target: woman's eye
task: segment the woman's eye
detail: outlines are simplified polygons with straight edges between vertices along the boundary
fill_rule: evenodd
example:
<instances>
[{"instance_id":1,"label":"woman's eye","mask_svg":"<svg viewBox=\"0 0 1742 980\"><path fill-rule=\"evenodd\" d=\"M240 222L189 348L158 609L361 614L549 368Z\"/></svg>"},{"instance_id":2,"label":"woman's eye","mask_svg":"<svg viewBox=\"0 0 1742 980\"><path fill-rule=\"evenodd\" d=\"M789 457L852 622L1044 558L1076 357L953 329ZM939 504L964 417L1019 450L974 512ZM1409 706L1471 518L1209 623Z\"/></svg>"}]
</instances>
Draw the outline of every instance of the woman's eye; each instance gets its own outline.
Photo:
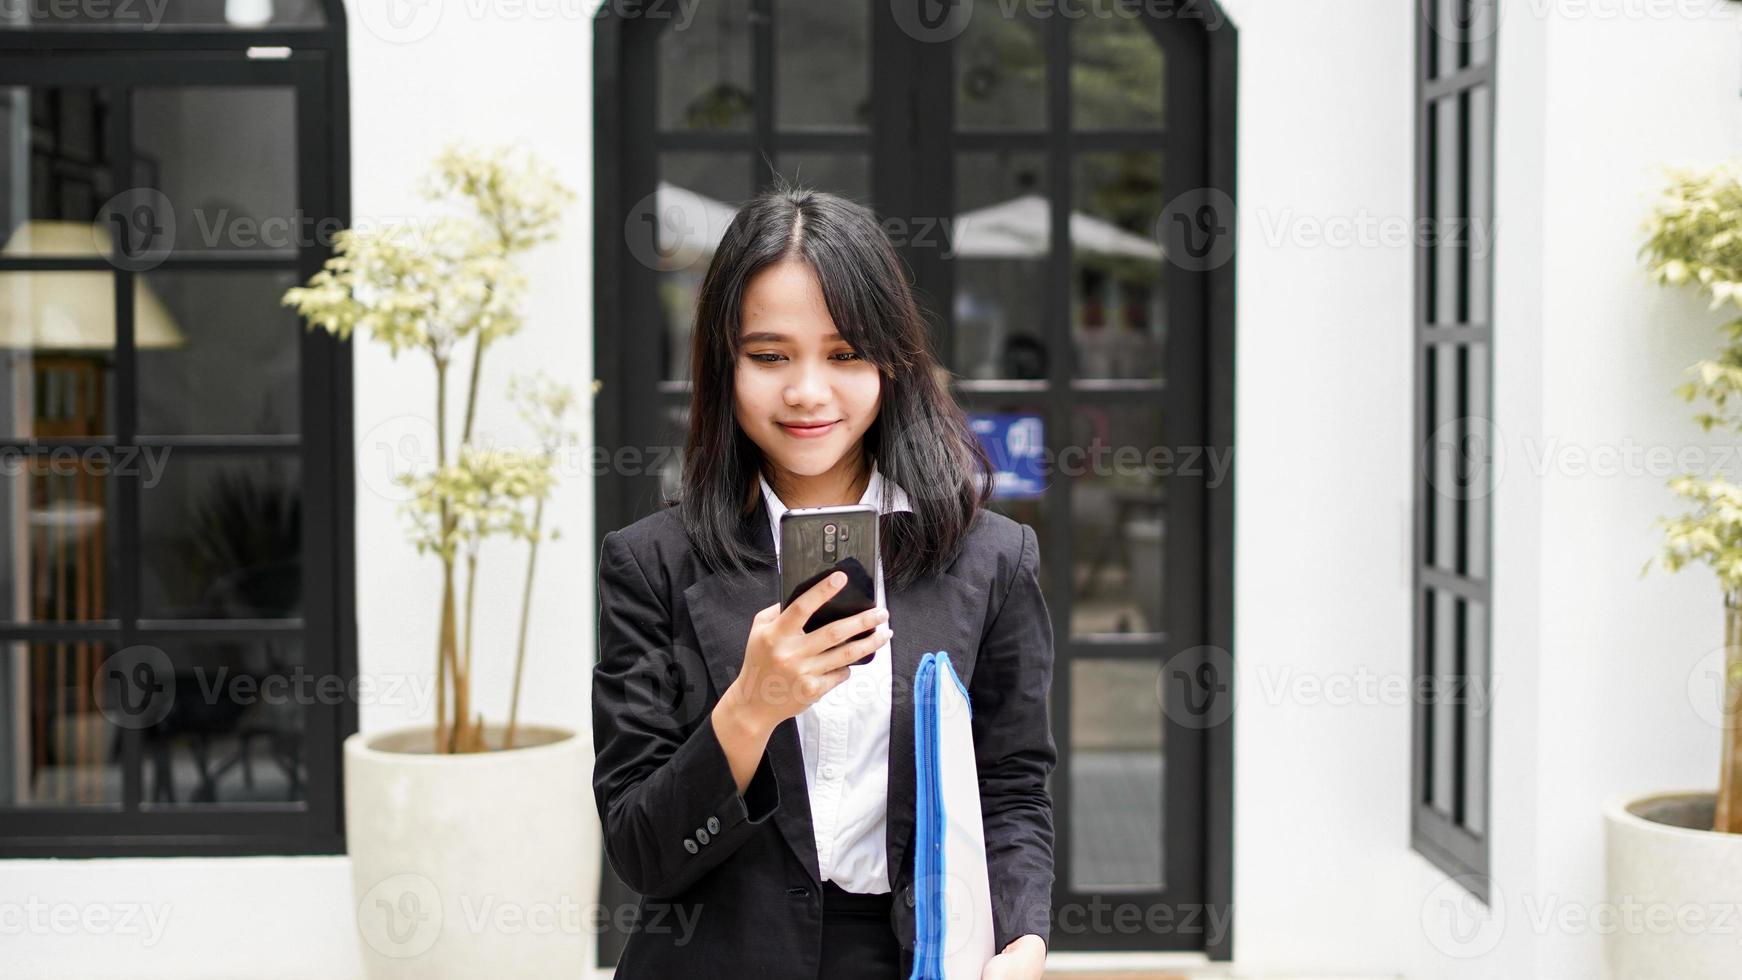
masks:
<instances>
[{"instance_id":1,"label":"woman's eye","mask_svg":"<svg viewBox=\"0 0 1742 980\"><path fill-rule=\"evenodd\" d=\"M772 363L776 360L784 357L779 353L759 352L746 355L752 360L761 363ZM844 351L831 356L851 360L862 360L858 353L853 351Z\"/></svg>"}]
</instances>

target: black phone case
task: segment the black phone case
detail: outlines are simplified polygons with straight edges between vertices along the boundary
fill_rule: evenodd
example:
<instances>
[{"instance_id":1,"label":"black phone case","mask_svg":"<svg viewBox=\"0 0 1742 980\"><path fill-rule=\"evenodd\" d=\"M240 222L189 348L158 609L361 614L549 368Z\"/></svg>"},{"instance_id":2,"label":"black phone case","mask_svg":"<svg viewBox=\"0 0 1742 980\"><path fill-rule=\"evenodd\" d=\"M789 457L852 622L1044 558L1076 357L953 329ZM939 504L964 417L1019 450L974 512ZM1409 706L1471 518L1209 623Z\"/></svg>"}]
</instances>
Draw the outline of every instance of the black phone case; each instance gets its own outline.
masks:
<instances>
[{"instance_id":1,"label":"black phone case","mask_svg":"<svg viewBox=\"0 0 1742 980\"><path fill-rule=\"evenodd\" d=\"M816 515L792 514L791 521L782 520L781 579L784 589L782 609L832 572L841 571L847 575L847 582L807 620L804 628L807 633L828 624L875 607L876 515L870 511L863 513L841 513L829 515L826 520ZM833 560L823 551L821 527L828 519L849 528L848 542L840 543ZM874 653L855 661L854 666L868 663L875 657ZM867 630L848 639L854 641L870 635L875 630Z\"/></svg>"}]
</instances>

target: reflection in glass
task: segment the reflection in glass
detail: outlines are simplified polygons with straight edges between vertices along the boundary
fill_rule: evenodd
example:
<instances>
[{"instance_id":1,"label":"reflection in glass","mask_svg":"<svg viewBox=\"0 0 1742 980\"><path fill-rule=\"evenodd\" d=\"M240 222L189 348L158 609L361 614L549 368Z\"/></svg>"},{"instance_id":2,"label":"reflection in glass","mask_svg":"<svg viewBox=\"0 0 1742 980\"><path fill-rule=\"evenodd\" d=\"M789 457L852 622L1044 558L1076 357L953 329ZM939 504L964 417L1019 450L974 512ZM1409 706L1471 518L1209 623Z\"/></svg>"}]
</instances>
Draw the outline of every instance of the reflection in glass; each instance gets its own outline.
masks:
<instances>
[{"instance_id":1,"label":"reflection in glass","mask_svg":"<svg viewBox=\"0 0 1742 980\"><path fill-rule=\"evenodd\" d=\"M1001 0L976 0L967 25L955 42L956 90L956 125L960 130L1014 129L1042 130L1046 123L1046 60L1043 25L1030 14L1024 17L1027 5L1018 6L1013 16Z\"/></svg>"},{"instance_id":2,"label":"reflection in glass","mask_svg":"<svg viewBox=\"0 0 1742 980\"><path fill-rule=\"evenodd\" d=\"M1070 664L1070 750L1071 848L1070 886L1073 890L1130 889L1159 890L1163 882L1163 727L1157 665L1152 661L1076 660Z\"/></svg>"},{"instance_id":3,"label":"reflection in glass","mask_svg":"<svg viewBox=\"0 0 1742 980\"><path fill-rule=\"evenodd\" d=\"M133 95L136 185L162 192L174 214L174 249L180 252L286 250L313 244L318 227L297 212L296 102L294 90L288 87L222 87L139 88Z\"/></svg>"},{"instance_id":4,"label":"reflection in glass","mask_svg":"<svg viewBox=\"0 0 1742 980\"><path fill-rule=\"evenodd\" d=\"M307 681L300 641L286 639L164 644L160 661L172 676L173 698L161 720L142 730L143 800L148 805L185 805L260 802L297 802L305 800L308 774L304 750L303 722L306 706L333 694Z\"/></svg>"},{"instance_id":5,"label":"reflection in glass","mask_svg":"<svg viewBox=\"0 0 1742 980\"><path fill-rule=\"evenodd\" d=\"M1170 462L1154 452L1162 446L1162 418L1158 409L1151 405L1080 404L1073 413L1074 428L1067 446L1058 451L1058 478L1071 482L1074 597L1071 618L1071 635L1153 633L1163 629L1165 519L1162 481Z\"/></svg>"},{"instance_id":6,"label":"reflection in glass","mask_svg":"<svg viewBox=\"0 0 1742 980\"><path fill-rule=\"evenodd\" d=\"M1080 154L1075 160L1070 234L1073 246L1072 307L1072 336L1075 353L1075 378L1155 379L1163 376L1166 331L1162 251L1153 233L1164 206L1161 155L1156 152L1131 152Z\"/></svg>"},{"instance_id":7,"label":"reflection in glass","mask_svg":"<svg viewBox=\"0 0 1742 980\"><path fill-rule=\"evenodd\" d=\"M12 517L0 530L8 540L7 561L0 569L0 596L6 603L0 621L18 623L84 622L115 617L113 560L116 492L107 474L117 462L112 452L93 448L78 456L67 450L34 452L16 457L17 464L0 477L0 501Z\"/></svg>"},{"instance_id":8,"label":"reflection in glass","mask_svg":"<svg viewBox=\"0 0 1742 980\"><path fill-rule=\"evenodd\" d=\"M1050 252L1050 208L1045 192L1045 157L1041 153L959 153L956 166L957 215L951 233L956 289L953 307L955 372L966 379L1045 379L1048 367L1044 325L1046 290L1045 261Z\"/></svg>"},{"instance_id":9,"label":"reflection in glass","mask_svg":"<svg viewBox=\"0 0 1742 980\"><path fill-rule=\"evenodd\" d=\"M774 0L777 125L785 130L864 130L870 127L869 15L874 5L865 3L818 3L813 0Z\"/></svg>"},{"instance_id":10,"label":"reflection in glass","mask_svg":"<svg viewBox=\"0 0 1742 980\"><path fill-rule=\"evenodd\" d=\"M690 372L690 345L697 295L716 248L741 203L751 196L748 155L733 153L664 153L659 156L660 174L653 214L646 219L653 222L659 245L653 250L631 248L631 255L651 255L659 271L659 301L664 320L660 361L663 380L688 381Z\"/></svg>"},{"instance_id":11,"label":"reflection in glass","mask_svg":"<svg viewBox=\"0 0 1742 980\"><path fill-rule=\"evenodd\" d=\"M658 125L660 130L749 130L754 117L748 0L716 0L696 6L693 16L681 30L669 25L658 37Z\"/></svg>"},{"instance_id":12,"label":"reflection in glass","mask_svg":"<svg viewBox=\"0 0 1742 980\"><path fill-rule=\"evenodd\" d=\"M1073 127L1079 130L1116 129L1160 129L1164 120L1164 53L1145 22L1148 12L1115 4L1096 8L1092 14L1071 20L1072 50L1071 70Z\"/></svg>"},{"instance_id":13,"label":"reflection in glass","mask_svg":"<svg viewBox=\"0 0 1742 980\"><path fill-rule=\"evenodd\" d=\"M300 470L293 459L272 457L251 460L232 456L200 457L183 454L171 457L159 477L148 473L141 481L141 604L144 618L282 618L302 615Z\"/></svg>"},{"instance_id":14,"label":"reflection in glass","mask_svg":"<svg viewBox=\"0 0 1742 980\"><path fill-rule=\"evenodd\" d=\"M114 164L106 136L112 110L107 92L97 88L0 86L0 184L0 237L8 256L98 254L97 238L107 232L93 225L100 207L118 191ZM34 223L70 223L77 231L73 237L32 230Z\"/></svg>"},{"instance_id":15,"label":"reflection in glass","mask_svg":"<svg viewBox=\"0 0 1742 980\"><path fill-rule=\"evenodd\" d=\"M279 297L299 280L294 271L169 271L160 268L142 276L179 325L187 341L174 347L149 347L138 354L138 431L148 435L294 434L299 431L299 382L301 327L293 311L279 304ZM248 384L212 384L244 365L248 368Z\"/></svg>"},{"instance_id":16,"label":"reflection in glass","mask_svg":"<svg viewBox=\"0 0 1742 980\"><path fill-rule=\"evenodd\" d=\"M109 647L94 641L40 642L9 642L0 658L0 702L7 706L0 721L0 808L116 806L123 800L121 729L113 722L116 690L102 682Z\"/></svg>"}]
</instances>

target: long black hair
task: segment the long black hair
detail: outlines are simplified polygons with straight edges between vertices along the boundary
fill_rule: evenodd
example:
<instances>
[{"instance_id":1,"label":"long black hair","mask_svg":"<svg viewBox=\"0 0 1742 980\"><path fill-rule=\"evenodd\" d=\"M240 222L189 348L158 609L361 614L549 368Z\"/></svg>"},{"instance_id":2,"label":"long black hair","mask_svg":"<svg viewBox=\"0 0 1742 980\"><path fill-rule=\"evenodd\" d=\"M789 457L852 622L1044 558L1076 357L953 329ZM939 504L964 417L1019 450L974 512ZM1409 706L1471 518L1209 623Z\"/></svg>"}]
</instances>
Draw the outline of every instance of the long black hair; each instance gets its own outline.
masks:
<instances>
[{"instance_id":1,"label":"long black hair","mask_svg":"<svg viewBox=\"0 0 1742 980\"><path fill-rule=\"evenodd\" d=\"M760 270L785 260L801 260L815 272L836 328L857 353L880 369L880 411L862 440L865 473L874 462L882 476L905 490L912 513L882 521L880 548L888 588L894 589L948 566L992 491L992 465L944 382L945 373L931 348L931 335L892 243L872 210L847 198L782 182L741 206L724 233L699 290L691 352L692 395L679 505L692 545L709 568L745 568L768 560L749 545L747 520L768 520L759 504L763 454L736 422L735 365L741 352L742 298L749 282ZM886 486L882 509L888 509L891 490Z\"/></svg>"}]
</instances>

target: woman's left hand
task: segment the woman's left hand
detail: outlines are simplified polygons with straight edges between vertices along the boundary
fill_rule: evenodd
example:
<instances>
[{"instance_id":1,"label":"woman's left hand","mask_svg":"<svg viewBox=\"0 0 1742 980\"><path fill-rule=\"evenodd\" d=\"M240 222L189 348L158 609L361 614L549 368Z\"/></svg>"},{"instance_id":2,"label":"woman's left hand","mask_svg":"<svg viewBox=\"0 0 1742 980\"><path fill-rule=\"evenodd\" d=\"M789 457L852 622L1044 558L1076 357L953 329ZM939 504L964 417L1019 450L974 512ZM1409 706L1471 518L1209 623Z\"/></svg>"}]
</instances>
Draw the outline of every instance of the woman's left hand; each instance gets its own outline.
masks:
<instances>
[{"instance_id":1,"label":"woman's left hand","mask_svg":"<svg viewBox=\"0 0 1742 980\"><path fill-rule=\"evenodd\" d=\"M1027 934L1017 938L985 964L980 980L1041 980L1045 970L1046 948L1044 941L1036 934Z\"/></svg>"}]
</instances>

